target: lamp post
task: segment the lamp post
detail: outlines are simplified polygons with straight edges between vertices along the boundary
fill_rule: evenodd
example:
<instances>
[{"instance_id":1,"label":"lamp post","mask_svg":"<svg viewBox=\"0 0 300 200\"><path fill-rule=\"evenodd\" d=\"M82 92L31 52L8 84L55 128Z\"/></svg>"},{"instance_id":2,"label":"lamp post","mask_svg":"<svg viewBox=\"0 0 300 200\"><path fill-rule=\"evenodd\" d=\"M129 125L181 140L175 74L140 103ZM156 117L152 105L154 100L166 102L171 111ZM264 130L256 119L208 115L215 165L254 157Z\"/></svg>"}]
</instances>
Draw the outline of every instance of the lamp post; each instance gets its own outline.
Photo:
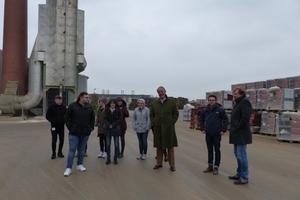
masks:
<instances>
[{"instance_id":1,"label":"lamp post","mask_svg":"<svg viewBox=\"0 0 300 200\"><path fill-rule=\"evenodd\" d=\"M96 87L95 89L94 87L94 95L95 93Z\"/></svg>"}]
</instances>

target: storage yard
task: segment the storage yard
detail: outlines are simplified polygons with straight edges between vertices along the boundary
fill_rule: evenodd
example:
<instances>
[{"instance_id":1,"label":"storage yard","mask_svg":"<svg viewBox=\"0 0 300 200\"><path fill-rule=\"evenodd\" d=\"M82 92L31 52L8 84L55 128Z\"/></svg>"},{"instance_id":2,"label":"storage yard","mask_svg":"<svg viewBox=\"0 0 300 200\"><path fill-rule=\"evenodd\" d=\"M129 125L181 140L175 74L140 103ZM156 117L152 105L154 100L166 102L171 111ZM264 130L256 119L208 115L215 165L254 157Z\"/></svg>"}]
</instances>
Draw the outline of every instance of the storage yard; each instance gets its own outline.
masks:
<instances>
[{"instance_id":1,"label":"storage yard","mask_svg":"<svg viewBox=\"0 0 300 200\"><path fill-rule=\"evenodd\" d=\"M279 141L299 142L300 140L300 76L294 76L296 77L281 78L255 82L235 84L231 85L231 91L227 91L223 90L219 91L207 92L206 93L206 99L201 99L196 101L196 108L192 109L187 115L190 115L190 128L198 130L199 126L197 119L199 113L207 104L206 100L210 94L217 95L218 103L221 104L226 111L230 120L230 115L233 104L233 100L232 91L239 86L244 88L253 108L253 113L250 120L251 128L253 133L265 134L267 135L276 136Z\"/></svg>"},{"instance_id":2,"label":"storage yard","mask_svg":"<svg viewBox=\"0 0 300 200\"><path fill-rule=\"evenodd\" d=\"M118 165L105 165L105 159L98 158L99 150L99 141L94 130L88 142L88 154L83 163L87 170L86 172L80 172L75 169L76 163L74 163L72 173L68 178L63 176L67 157L50 160L51 152L51 143L50 124L44 118L25 121L6 121L1 117L0 122L0 140L1 160L0 199L21 199L26 200L45 199L70 199L77 200L110 199L119 200L123 199L138 200L143 199L206 200L211 199L216 200L240 199L251 200L255 199L264 200L299 200L300 194L300 184L299 157L300 143L279 142L272 136L257 134L253 135L253 144L249 145L247 149L249 164L249 185L235 185L227 177L234 174L237 166L235 157L233 153L233 145L228 144L228 133L223 136L221 147L222 156L219 174L202 173L207 166L207 152L205 142L205 136L198 130L189 128L190 122L183 121L183 113L180 109L180 116L176 126L179 147L175 149L176 172L170 172L167 162L161 169L156 170L152 169L156 162L151 131L148 138L148 152L147 159L143 161L135 159L138 154L138 140L131 127L131 117L127 118L128 129L126 135L126 144L124 157L120 159ZM63 151L66 157L68 147L67 134L66 130L65 144Z\"/></svg>"}]
</instances>

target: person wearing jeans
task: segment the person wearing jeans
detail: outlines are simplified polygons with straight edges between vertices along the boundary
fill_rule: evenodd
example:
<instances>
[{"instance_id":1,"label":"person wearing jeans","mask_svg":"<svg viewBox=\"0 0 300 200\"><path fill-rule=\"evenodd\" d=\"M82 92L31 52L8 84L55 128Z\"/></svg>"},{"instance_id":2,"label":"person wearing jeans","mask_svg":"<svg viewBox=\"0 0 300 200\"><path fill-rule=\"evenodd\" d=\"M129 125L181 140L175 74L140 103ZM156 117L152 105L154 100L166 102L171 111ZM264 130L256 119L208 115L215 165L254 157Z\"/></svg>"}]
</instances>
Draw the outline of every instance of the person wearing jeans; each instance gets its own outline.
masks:
<instances>
[{"instance_id":1,"label":"person wearing jeans","mask_svg":"<svg viewBox=\"0 0 300 200\"><path fill-rule=\"evenodd\" d=\"M139 153L140 153L137 159L145 160L146 158L148 145L147 141L148 135L148 133L151 127L150 112L148 108L146 107L145 106L145 101L144 99L140 99L137 101L138 107L135 108L133 113L132 124L133 129L137 134L138 139L139 143Z\"/></svg>"},{"instance_id":2,"label":"person wearing jeans","mask_svg":"<svg viewBox=\"0 0 300 200\"><path fill-rule=\"evenodd\" d=\"M230 132L229 143L234 145L234 154L237 160L238 168L237 166L236 174L232 176L229 176L229 179L235 180L234 184L240 185L243 184L247 184L249 180L248 162L246 150L247 148L247 144L252 144L252 134L250 128L250 117L252 113L252 106L250 100L246 96L246 91L242 88L236 88L233 92L234 101L235 103L231 115L231 125Z\"/></svg>"},{"instance_id":3,"label":"person wearing jeans","mask_svg":"<svg viewBox=\"0 0 300 200\"><path fill-rule=\"evenodd\" d=\"M226 132L228 124L228 119L227 115L221 105L217 103L217 97L214 95L209 95L208 100L209 104L204 108L200 114L199 118L200 130L204 135L205 133L206 144L208 152L208 167L203 171L204 173L213 172L214 176L218 174L221 158L221 151L220 151L222 135Z\"/></svg>"},{"instance_id":4,"label":"person wearing jeans","mask_svg":"<svg viewBox=\"0 0 300 200\"><path fill-rule=\"evenodd\" d=\"M75 155L75 151L78 150L77 165L76 169L80 171L86 171L86 169L83 165L83 159L85 152L85 148L90 135L94 128L95 121L95 117L94 112L92 107L89 103L89 96L87 92L81 92L78 97L77 101L70 104L65 115L65 119L66 125L69 131L69 149L66 169L63 176L69 176L71 173L72 166Z\"/></svg>"},{"instance_id":5,"label":"person wearing jeans","mask_svg":"<svg viewBox=\"0 0 300 200\"><path fill-rule=\"evenodd\" d=\"M106 165L110 164L111 162L111 138L114 137L114 148L115 146L114 163L115 165L118 164L117 158L119 157L119 137L121 133L120 130L120 124L122 117L122 113L117 101L113 98L108 104L106 109L105 110L104 120L105 128L104 133L106 137L106 146L107 158Z\"/></svg>"}]
</instances>

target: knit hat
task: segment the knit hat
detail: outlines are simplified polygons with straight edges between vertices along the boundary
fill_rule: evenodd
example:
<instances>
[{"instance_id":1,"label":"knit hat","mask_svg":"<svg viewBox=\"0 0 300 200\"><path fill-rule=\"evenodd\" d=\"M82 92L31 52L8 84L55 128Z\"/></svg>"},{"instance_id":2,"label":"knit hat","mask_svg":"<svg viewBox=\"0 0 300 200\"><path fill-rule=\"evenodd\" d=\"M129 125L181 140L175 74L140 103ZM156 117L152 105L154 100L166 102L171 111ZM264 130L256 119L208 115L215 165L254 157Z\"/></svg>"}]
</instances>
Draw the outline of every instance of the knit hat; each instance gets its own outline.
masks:
<instances>
[{"instance_id":1,"label":"knit hat","mask_svg":"<svg viewBox=\"0 0 300 200\"><path fill-rule=\"evenodd\" d=\"M107 103L107 98L103 98L99 100L100 103L100 101L105 104Z\"/></svg>"}]
</instances>

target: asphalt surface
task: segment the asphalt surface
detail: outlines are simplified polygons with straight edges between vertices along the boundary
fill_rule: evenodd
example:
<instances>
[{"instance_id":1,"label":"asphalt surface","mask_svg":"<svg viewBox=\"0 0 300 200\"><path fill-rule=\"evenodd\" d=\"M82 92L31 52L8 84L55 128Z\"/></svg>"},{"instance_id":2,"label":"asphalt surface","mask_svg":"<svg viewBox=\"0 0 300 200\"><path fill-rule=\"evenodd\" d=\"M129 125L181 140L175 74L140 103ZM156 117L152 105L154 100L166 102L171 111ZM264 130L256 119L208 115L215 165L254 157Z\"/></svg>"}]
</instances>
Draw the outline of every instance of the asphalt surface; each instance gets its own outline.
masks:
<instances>
[{"instance_id":1,"label":"asphalt surface","mask_svg":"<svg viewBox=\"0 0 300 200\"><path fill-rule=\"evenodd\" d=\"M170 199L175 200L208 199L219 200L226 199L230 200L241 199L267 199L274 200L291 199L300 200L300 143L278 142L275 137L263 135L253 135L253 144L249 145L247 150L249 162L249 185L234 185L232 180L227 179L229 175L234 175L237 166L233 151L233 146L228 143L228 133L223 137L221 146L222 156L220 170L218 175L202 172L207 166L207 153L204 135L197 130L189 129L189 122L182 121L182 111L181 116L176 125L179 147L175 148L175 154L176 172L171 172L167 162L162 168L155 170L151 169L156 163L151 131L148 138L148 154L146 160L137 160L138 150L138 140L131 127L131 118L127 119L128 129L126 135L126 144L124 157L119 159L119 165L105 165L105 159L96 157L99 153L99 144L95 129L88 142L88 157L84 158L84 165L88 170L84 172L76 171L76 159L72 169L72 174L68 177L63 176L66 165L68 146L68 133L66 129L64 152L66 157L51 160L51 143L50 124L42 117L24 120L20 118L0 117L0 199L24 200L47 199L106 199L110 200L127 199L150 199Z\"/></svg>"}]
</instances>

